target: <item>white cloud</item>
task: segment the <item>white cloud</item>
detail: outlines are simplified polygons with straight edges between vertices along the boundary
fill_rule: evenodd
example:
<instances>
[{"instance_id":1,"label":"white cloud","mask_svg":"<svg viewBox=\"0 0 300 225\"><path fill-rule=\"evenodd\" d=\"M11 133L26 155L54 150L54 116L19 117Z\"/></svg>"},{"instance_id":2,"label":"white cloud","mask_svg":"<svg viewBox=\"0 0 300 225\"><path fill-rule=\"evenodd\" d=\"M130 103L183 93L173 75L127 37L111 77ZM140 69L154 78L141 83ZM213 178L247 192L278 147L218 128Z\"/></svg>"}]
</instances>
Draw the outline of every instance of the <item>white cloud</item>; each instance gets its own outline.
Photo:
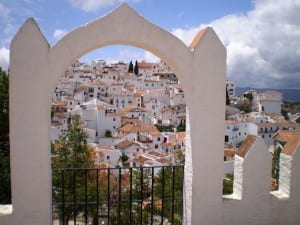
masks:
<instances>
[{"instance_id":1,"label":"white cloud","mask_svg":"<svg viewBox=\"0 0 300 225\"><path fill-rule=\"evenodd\" d=\"M59 40L64 36L65 36L68 31L63 29L56 29L53 34L53 36L55 40Z\"/></svg>"},{"instance_id":2,"label":"white cloud","mask_svg":"<svg viewBox=\"0 0 300 225\"><path fill-rule=\"evenodd\" d=\"M10 11L4 4L0 3L0 16L6 18L4 17L8 17L10 13Z\"/></svg>"},{"instance_id":3,"label":"white cloud","mask_svg":"<svg viewBox=\"0 0 300 225\"><path fill-rule=\"evenodd\" d=\"M123 0L69 0L70 4L75 7L82 9L82 10L87 12L96 11L101 8L103 7L112 6L125 1ZM131 0L131 2L136 3L143 1L141 0Z\"/></svg>"},{"instance_id":4,"label":"white cloud","mask_svg":"<svg viewBox=\"0 0 300 225\"><path fill-rule=\"evenodd\" d=\"M254 9L245 14L232 14L211 22L210 24L202 24L198 26L187 29L175 29L171 32L181 39L188 45L189 45L195 36L203 27L208 26L213 27L227 49L227 76L236 82L238 86L268 87L273 88L287 87L292 88L300 88L300 12L300 1L287 0L283 1L279 0L255 0Z\"/></svg>"},{"instance_id":5,"label":"white cloud","mask_svg":"<svg viewBox=\"0 0 300 225\"><path fill-rule=\"evenodd\" d=\"M0 67L1 67L5 70L7 70L9 66L9 49L8 49L4 47L0 48Z\"/></svg>"},{"instance_id":6,"label":"white cloud","mask_svg":"<svg viewBox=\"0 0 300 225\"><path fill-rule=\"evenodd\" d=\"M143 56L143 60L145 60L147 62L160 62L161 59L155 55L150 52L146 51L145 51Z\"/></svg>"}]
</instances>

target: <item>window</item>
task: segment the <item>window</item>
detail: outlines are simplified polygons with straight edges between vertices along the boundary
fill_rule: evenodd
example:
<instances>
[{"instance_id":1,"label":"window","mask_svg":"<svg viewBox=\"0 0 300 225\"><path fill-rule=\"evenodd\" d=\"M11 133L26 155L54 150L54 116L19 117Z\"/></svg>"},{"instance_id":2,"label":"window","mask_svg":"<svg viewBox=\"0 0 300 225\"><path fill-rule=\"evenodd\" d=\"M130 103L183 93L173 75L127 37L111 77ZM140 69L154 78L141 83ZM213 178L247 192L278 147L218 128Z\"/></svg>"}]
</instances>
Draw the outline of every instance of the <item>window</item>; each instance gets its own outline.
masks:
<instances>
[{"instance_id":1,"label":"window","mask_svg":"<svg viewBox=\"0 0 300 225\"><path fill-rule=\"evenodd\" d=\"M113 121L116 121L116 118L113 118Z\"/></svg>"},{"instance_id":2,"label":"window","mask_svg":"<svg viewBox=\"0 0 300 225\"><path fill-rule=\"evenodd\" d=\"M160 137L159 138L158 136L157 141L160 141Z\"/></svg>"}]
</instances>

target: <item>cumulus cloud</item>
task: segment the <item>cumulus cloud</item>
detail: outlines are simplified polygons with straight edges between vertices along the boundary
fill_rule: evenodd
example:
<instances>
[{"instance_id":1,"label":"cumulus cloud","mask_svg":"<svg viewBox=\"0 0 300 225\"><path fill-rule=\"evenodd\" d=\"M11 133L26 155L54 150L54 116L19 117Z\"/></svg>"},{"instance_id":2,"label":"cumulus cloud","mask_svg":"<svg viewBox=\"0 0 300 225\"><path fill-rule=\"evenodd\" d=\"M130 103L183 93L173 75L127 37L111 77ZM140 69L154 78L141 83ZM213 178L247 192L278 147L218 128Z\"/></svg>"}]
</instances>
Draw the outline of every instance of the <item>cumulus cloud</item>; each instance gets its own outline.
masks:
<instances>
[{"instance_id":1,"label":"cumulus cloud","mask_svg":"<svg viewBox=\"0 0 300 225\"><path fill-rule=\"evenodd\" d=\"M254 3L254 9L245 14L232 14L211 22L210 24L202 24L198 26L187 29L175 29L171 32L189 45L199 30L207 26L213 27L227 49L227 74L228 78L236 82L238 86L266 87L275 88L280 88L284 87L293 88L300 88L300 12L300 1L287 0L283 1L279 0L256 0Z\"/></svg>"},{"instance_id":2,"label":"cumulus cloud","mask_svg":"<svg viewBox=\"0 0 300 225\"><path fill-rule=\"evenodd\" d=\"M56 29L53 34L53 36L55 40L59 40L64 36L66 35L67 31L68 30L60 29Z\"/></svg>"},{"instance_id":3,"label":"cumulus cloud","mask_svg":"<svg viewBox=\"0 0 300 225\"><path fill-rule=\"evenodd\" d=\"M0 67L4 69L5 70L7 70L9 66L9 49L8 49L4 47L0 48Z\"/></svg>"},{"instance_id":4,"label":"cumulus cloud","mask_svg":"<svg viewBox=\"0 0 300 225\"><path fill-rule=\"evenodd\" d=\"M69 0L72 6L82 9L82 10L87 12L96 11L101 8L103 7L112 6L122 2L124 2L124 0ZM143 0L131 0L131 2L136 3L141 1Z\"/></svg>"}]
</instances>

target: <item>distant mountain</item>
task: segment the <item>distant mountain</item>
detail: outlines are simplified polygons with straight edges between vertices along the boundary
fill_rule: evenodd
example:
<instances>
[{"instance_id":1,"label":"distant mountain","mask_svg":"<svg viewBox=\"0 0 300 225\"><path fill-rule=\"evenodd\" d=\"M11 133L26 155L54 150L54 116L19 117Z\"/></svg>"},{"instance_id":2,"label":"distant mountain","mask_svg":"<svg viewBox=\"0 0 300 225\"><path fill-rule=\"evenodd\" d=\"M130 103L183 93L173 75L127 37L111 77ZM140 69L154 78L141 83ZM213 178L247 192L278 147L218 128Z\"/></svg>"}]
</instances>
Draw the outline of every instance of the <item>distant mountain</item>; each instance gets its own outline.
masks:
<instances>
[{"instance_id":1,"label":"distant mountain","mask_svg":"<svg viewBox=\"0 0 300 225\"><path fill-rule=\"evenodd\" d=\"M251 89L256 91L261 92L268 90L275 90L281 92L283 96L283 101L300 102L300 89L271 89L265 88L257 89L259 88L241 87L237 87L236 90L236 95L241 95L246 91Z\"/></svg>"}]
</instances>

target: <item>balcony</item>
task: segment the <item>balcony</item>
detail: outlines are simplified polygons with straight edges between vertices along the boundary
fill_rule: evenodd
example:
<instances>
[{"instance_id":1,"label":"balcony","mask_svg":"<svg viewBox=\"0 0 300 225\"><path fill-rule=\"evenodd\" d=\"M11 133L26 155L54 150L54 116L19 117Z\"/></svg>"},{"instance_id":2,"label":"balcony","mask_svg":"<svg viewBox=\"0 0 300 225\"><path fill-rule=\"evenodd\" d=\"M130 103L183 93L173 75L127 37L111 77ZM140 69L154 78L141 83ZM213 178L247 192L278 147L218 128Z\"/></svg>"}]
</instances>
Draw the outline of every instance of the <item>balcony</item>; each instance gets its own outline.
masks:
<instances>
[{"instance_id":1,"label":"balcony","mask_svg":"<svg viewBox=\"0 0 300 225\"><path fill-rule=\"evenodd\" d=\"M163 224L167 222L170 224L182 224L183 212L183 190L184 170L183 166L159 166L155 167L117 168L98 168L80 169L76 168L68 169L53 169L52 205L53 217L53 225L61 224L65 225L70 224L152 224Z\"/></svg>"}]
</instances>

